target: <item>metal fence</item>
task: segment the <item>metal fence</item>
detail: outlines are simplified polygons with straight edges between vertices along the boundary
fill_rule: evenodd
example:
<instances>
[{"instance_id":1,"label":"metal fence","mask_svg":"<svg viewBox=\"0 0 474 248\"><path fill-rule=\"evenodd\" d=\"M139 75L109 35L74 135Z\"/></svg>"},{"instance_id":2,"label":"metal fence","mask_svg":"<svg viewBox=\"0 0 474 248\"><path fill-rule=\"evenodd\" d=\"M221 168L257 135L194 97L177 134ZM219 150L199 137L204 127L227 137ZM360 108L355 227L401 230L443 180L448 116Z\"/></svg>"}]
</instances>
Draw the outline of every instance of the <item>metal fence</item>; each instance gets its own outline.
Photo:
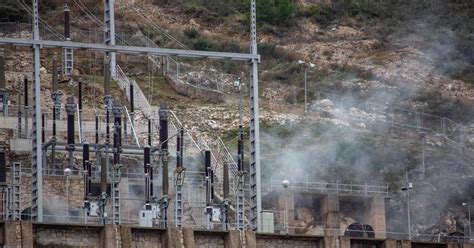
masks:
<instances>
[{"instance_id":1,"label":"metal fence","mask_svg":"<svg viewBox=\"0 0 474 248\"><path fill-rule=\"evenodd\" d=\"M289 180L290 183L287 189L292 192L303 192L314 193L329 194L327 193L342 195L371 196L381 195L382 196L389 196L389 189L388 185L373 185L366 182L361 184L361 183L350 182L348 183L333 182L317 181L311 181L308 179L304 181L292 178L275 177L271 177L269 181L263 183L262 187L262 191L267 192L278 191L282 191L285 189L282 185L282 180Z\"/></svg>"}]
</instances>

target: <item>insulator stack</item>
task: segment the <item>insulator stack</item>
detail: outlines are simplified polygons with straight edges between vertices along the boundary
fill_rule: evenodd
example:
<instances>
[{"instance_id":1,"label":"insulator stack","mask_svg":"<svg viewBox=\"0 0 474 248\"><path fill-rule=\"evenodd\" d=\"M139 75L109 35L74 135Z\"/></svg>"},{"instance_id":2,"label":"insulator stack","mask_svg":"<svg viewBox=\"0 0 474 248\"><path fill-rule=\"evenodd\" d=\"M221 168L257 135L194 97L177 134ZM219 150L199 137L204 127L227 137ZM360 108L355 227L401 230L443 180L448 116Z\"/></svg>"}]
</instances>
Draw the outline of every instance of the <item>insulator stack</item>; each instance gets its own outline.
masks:
<instances>
[{"instance_id":1,"label":"insulator stack","mask_svg":"<svg viewBox=\"0 0 474 248\"><path fill-rule=\"evenodd\" d=\"M151 167L150 164L150 147L146 146L144 149L144 165L145 183L145 192L146 202L149 202L150 198L150 189L149 168Z\"/></svg>"},{"instance_id":2,"label":"insulator stack","mask_svg":"<svg viewBox=\"0 0 474 248\"><path fill-rule=\"evenodd\" d=\"M160 146L162 154L163 170L163 175L162 185L163 195L168 195L169 189L168 165L167 163L168 157L168 126L169 110L166 104L161 104L159 112L160 124Z\"/></svg>"},{"instance_id":3,"label":"insulator stack","mask_svg":"<svg viewBox=\"0 0 474 248\"><path fill-rule=\"evenodd\" d=\"M29 99L28 92L28 78L25 77L24 80L24 106L27 107L29 106L28 97Z\"/></svg>"},{"instance_id":4,"label":"insulator stack","mask_svg":"<svg viewBox=\"0 0 474 248\"><path fill-rule=\"evenodd\" d=\"M130 92L129 91L130 95L130 112L134 112L134 87L132 83L131 82L129 90Z\"/></svg>"},{"instance_id":5,"label":"insulator stack","mask_svg":"<svg viewBox=\"0 0 474 248\"><path fill-rule=\"evenodd\" d=\"M85 187L85 200L91 193L91 177L92 175L90 158L89 156L90 152L89 145L88 143L84 143L83 146L83 169L85 173L85 179L84 183Z\"/></svg>"},{"instance_id":6,"label":"insulator stack","mask_svg":"<svg viewBox=\"0 0 474 248\"><path fill-rule=\"evenodd\" d=\"M78 84L78 105L79 111L82 111L83 108L82 107L83 100L82 95L82 89L83 85L82 81L79 81Z\"/></svg>"},{"instance_id":7,"label":"insulator stack","mask_svg":"<svg viewBox=\"0 0 474 248\"><path fill-rule=\"evenodd\" d=\"M99 142L99 118L96 114L95 119L95 144L98 144Z\"/></svg>"},{"instance_id":8,"label":"insulator stack","mask_svg":"<svg viewBox=\"0 0 474 248\"><path fill-rule=\"evenodd\" d=\"M211 179L210 179L212 174L211 171L211 152L208 150L206 150L205 153L205 175L207 179L208 183L206 185L206 203L208 207L211 203L211 184L210 186Z\"/></svg>"},{"instance_id":9,"label":"insulator stack","mask_svg":"<svg viewBox=\"0 0 474 248\"><path fill-rule=\"evenodd\" d=\"M66 3L64 6L64 35L66 39L66 40L70 40L71 37L70 32L70 9L68 5Z\"/></svg>"},{"instance_id":10,"label":"insulator stack","mask_svg":"<svg viewBox=\"0 0 474 248\"><path fill-rule=\"evenodd\" d=\"M67 104L66 108L67 114L67 149L70 150L74 150L75 138L75 126L74 117L76 109L76 106L74 102L74 98L72 96L67 98Z\"/></svg>"}]
</instances>

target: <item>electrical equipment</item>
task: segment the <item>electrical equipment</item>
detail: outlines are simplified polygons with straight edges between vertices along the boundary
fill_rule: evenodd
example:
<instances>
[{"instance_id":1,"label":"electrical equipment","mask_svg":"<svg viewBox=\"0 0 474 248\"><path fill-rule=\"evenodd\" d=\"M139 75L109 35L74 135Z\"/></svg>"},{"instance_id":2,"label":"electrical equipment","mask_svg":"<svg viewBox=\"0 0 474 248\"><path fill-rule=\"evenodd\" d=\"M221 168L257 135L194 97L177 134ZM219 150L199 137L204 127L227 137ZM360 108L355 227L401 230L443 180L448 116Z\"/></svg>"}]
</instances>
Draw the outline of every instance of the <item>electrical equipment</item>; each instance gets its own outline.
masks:
<instances>
[{"instance_id":1,"label":"electrical equipment","mask_svg":"<svg viewBox=\"0 0 474 248\"><path fill-rule=\"evenodd\" d=\"M262 214L262 232L265 233L274 233L274 213L272 212L267 212L263 211Z\"/></svg>"}]
</instances>

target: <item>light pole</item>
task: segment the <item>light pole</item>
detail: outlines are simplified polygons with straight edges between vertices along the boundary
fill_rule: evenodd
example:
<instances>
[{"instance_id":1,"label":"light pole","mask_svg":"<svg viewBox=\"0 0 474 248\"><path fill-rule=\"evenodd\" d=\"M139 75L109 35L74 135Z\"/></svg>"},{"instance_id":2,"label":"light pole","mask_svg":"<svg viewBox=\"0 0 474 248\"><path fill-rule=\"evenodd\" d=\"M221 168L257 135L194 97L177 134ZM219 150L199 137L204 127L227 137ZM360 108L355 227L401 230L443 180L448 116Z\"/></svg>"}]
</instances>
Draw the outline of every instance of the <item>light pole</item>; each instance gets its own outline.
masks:
<instances>
[{"instance_id":1,"label":"light pole","mask_svg":"<svg viewBox=\"0 0 474 248\"><path fill-rule=\"evenodd\" d=\"M71 169L69 168L65 168L64 171L64 175L66 178L66 211L65 217L66 223L68 222L69 210L69 177L72 173Z\"/></svg>"},{"instance_id":2,"label":"light pole","mask_svg":"<svg viewBox=\"0 0 474 248\"><path fill-rule=\"evenodd\" d=\"M242 91L241 93L242 86L241 79L239 76L234 82L234 87L237 87L239 91L239 125L243 126L243 122L242 103Z\"/></svg>"},{"instance_id":3,"label":"light pole","mask_svg":"<svg viewBox=\"0 0 474 248\"><path fill-rule=\"evenodd\" d=\"M285 200L285 204L284 221L284 226L286 234L288 234L289 233L288 228L288 217L287 197L288 199L287 192L287 188L289 187L290 183L290 181L285 179L285 180L282 181L282 186L284 187L285 195L284 193Z\"/></svg>"},{"instance_id":4,"label":"light pole","mask_svg":"<svg viewBox=\"0 0 474 248\"><path fill-rule=\"evenodd\" d=\"M472 232L471 227L472 229L471 214L471 204L469 203L462 203L462 205L467 207L468 211L468 223L469 227L468 225L469 239L469 243L473 242L472 241Z\"/></svg>"},{"instance_id":5,"label":"light pole","mask_svg":"<svg viewBox=\"0 0 474 248\"><path fill-rule=\"evenodd\" d=\"M407 200L407 212L408 228L409 240L413 239L412 238L411 229L411 224L410 207L410 196L409 191L413 188L413 184L409 182L407 182L407 186L401 188L401 191L405 191L406 192Z\"/></svg>"},{"instance_id":6,"label":"light pole","mask_svg":"<svg viewBox=\"0 0 474 248\"><path fill-rule=\"evenodd\" d=\"M305 99L304 106L304 111L306 114L307 110L307 71L308 67L313 68L316 66L314 64L310 62L306 62L301 60L298 60L298 64L306 66L304 68L304 101Z\"/></svg>"}]
</instances>

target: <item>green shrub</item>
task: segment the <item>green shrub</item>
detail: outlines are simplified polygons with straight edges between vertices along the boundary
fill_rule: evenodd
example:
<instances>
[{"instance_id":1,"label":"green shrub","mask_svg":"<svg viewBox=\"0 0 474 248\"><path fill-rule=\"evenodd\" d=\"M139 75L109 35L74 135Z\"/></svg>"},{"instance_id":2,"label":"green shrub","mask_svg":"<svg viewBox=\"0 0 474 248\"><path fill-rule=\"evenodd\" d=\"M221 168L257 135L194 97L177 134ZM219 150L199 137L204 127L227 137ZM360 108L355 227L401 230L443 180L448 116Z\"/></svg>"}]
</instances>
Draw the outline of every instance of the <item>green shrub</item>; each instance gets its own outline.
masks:
<instances>
[{"instance_id":1,"label":"green shrub","mask_svg":"<svg viewBox=\"0 0 474 248\"><path fill-rule=\"evenodd\" d=\"M198 39L194 41L193 45L193 49L203 51L211 51L216 50L216 44L210 41L206 38L201 37L201 38Z\"/></svg>"},{"instance_id":2,"label":"green shrub","mask_svg":"<svg viewBox=\"0 0 474 248\"><path fill-rule=\"evenodd\" d=\"M183 31L183 34L190 39L195 39L199 37L200 36L199 31L195 30L197 29L192 28L188 28Z\"/></svg>"},{"instance_id":3,"label":"green shrub","mask_svg":"<svg viewBox=\"0 0 474 248\"><path fill-rule=\"evenodd\" d=\"M287 26L292 24L295 16L297 12L297 9L294 3L289 0L257 0L256 4L257 6L257 21L271 24L276 25L283 25Z\"/></svg>"},{"instance_id":4,"label":"green shrub","mask_svg":"<svg viewBox=\"0 0 474 248\"><path fill-rule=\"evenodd\" d=\"M298 11L298 15L304 17L314 17L320 14L321 10L321 7L318 5L311 5L309 6L305 6L301 7Z\"/></svg>"},{"instance_id":5,"label":"green shrub","mask_svg":"<svg viewBox=\"0 0 474 248\"><path fill-rule=\"evenodd\" d=\"M220 49L218 50L225 52L231 52L238 53L242 52L242 50L239 43L236 41L225 41L219 45Z\"/></svg>"},{"instance_id":6,"label":"green shrub","mask_svg":"<svg viewBox=\"0 0 474 248\"><path fill-rule=\"evenodd\" d=\"M336 15L335 11L331 9L326 7L322 7L318 13L318 14L314 16L315 21L323 25L328 25L333 21L336 19Z\"/></svg>"},{"instance_id":7,"label":"green shrub","mask_svg":"<svg viewBox=\"0 0 474 248\"><path fill-rule=\"evenodd\" d=\"M258 51L260 55L267 57L274 56L274 55L276 48L276 44L272 43L259 43L258 47Z\"/></svg>"}]
</instances>

